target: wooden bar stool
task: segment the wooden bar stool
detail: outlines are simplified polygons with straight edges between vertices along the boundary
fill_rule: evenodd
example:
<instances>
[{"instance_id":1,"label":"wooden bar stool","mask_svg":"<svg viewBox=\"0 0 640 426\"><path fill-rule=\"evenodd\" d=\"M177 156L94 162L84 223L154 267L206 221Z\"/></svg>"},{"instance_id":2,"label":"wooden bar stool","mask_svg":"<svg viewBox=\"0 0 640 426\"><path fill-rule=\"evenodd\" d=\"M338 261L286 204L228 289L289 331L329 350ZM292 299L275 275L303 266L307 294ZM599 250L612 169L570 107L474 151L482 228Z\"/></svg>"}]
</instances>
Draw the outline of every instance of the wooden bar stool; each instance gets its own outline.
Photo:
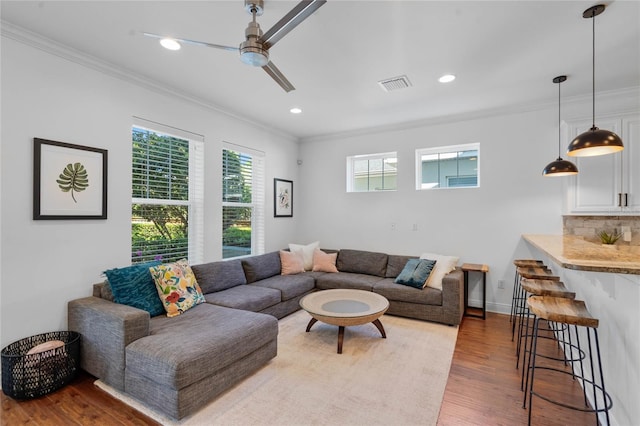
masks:
<instances>
[{"instance_id":1,"label":"wooden bar stool","mask_svg":"<svg viewBox=\"0 0 640 426\"><path fill-rule=\"evenodd\" d=\"M567 298L561 298L546 296L531 296L527 301L529 309L535 315L529 368L531 372L528 386L529 405L528 424L531 425L531 418L533 395L549 402L566 408L586 412L594 412L598 423L598 413L605 412L606 424L610 425L609 412L613 404L611 398L605 389L597 330L599 321L590 314L584 302ZM576 372L573 367L571 372L557 368L536 365L537 354L537 346L539 334L539 322L544 320L566 325L574 330L579 347L578 327L585 327L588 343L588 354L590 371L585 371L582 361L585 357L584 352L574 359L572 353L568 357L574 360L579 360L581 364L580 371ZM555 400L535 391L535 370L546 370L556 374L570 375L581 380L585 398L585 407L580 407ZM588 401L588 387L590 387L593 407L590 407ZM597 360L597 371L595 370L594 355ZM529 381L529 373L526 380Z\"/></svg>"},{"instance_id":2,"label":"wooden bar stool","mask_svg":"<svg viewBox=\"0 0 640 426\"><path fill-rule=\"evenodd\" d=\"M528 265L515 268L519 278L519 283L524 278L533 279L543 279L555 281L559 281L561 279L557 276L553 275L553 272L544 265ZM525 313L528 313L526 306L526 302L527 294L522 288L521 284L519 284L519 291L515 301L515 317L512 326L512 340L513 342L516 326L516 322L519 321L518 331L521 335L522 321Z\"/></svg>"},{"instance_id":3,"label":"wooden bar stool","mask_svg":"<svg viewBox=\"0 0 640 426\"><path fill-rule=\"evenodd\" d=\"M515 311L517 304L517 298L520 293L520 277L517 270L518 267L533 266L544 266L543 261L534 259L516 259L512 262L516 268L512 296L512 300L510 318L510 324L515 320ZM513 339L513 329L512 331L512 341Z\"/></svg>"},{"instance_id":4,"label":"wooden bar stool","mask_svg":"<svg viewBox=\"0 0 640 426\"><path fill-rule=\"evenodd\" d=\"M557 281L544 279L538 279L522 278L521 283L523 290L527 296L547 296L571 299L575 299L575 292L569 291L561 281ZM528 339L532 336L531 332L530 317L527 306L525 307L526 313L526 324L521 329L516 354L518 359L515 367L518 368L521 350L524 353L522 366L528 365L527 360L527 355L531 349L527 347ZM556 339L556 333L563 332L563 337L559 341L566 342L567 338L564 333L567 329L566 325L561 328L557 327L555 323L551 322L548 328L540 331L551 332L551 336L538 336L542 338ZM524 381L526 368L523 368L521 382L521 390L525 391ZM568 344L571 345L571 336L569 333L568 338ZM524 337L524 345L521 344Z\"/></svg>"}]
</instances>

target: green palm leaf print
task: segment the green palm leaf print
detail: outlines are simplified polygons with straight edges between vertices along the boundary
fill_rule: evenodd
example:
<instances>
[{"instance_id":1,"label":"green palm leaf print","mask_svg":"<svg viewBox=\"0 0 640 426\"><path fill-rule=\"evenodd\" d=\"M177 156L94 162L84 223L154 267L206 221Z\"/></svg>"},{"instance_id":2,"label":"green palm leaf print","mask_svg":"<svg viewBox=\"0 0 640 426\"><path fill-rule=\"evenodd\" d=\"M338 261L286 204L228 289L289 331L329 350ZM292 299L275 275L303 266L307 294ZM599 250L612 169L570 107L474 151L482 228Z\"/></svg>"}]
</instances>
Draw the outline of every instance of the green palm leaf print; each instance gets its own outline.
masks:
<instances>
[{"instance_id":1,"label":"green palm leaf print","mask_svg":"<svg viewBox=\"0 0 640 426\"><path fill-rule=\"evenodd\" d=\"M79 192L83 191L89 186L88 173L84 166L80 163L75 163L73 164L69 163L65 168L56 181L60 189L64 192L71 192L72 199L76 204L77 202L73 192Z\"/></svg>"}]
</instances>

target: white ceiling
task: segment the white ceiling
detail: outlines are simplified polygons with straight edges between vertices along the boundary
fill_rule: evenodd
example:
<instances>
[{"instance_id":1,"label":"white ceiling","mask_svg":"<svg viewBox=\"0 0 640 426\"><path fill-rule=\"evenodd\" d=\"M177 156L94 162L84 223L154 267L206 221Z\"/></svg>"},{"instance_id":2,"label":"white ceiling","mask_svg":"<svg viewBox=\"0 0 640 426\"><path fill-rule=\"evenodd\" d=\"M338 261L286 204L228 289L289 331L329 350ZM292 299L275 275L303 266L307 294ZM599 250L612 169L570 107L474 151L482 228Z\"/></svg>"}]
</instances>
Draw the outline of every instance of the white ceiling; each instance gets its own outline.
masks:
<instances>
[{"instance_id":1,"label":"white ceiling","mask_svg":"<svg viewBox=\"0 0 640 426\"><path fill-rule=\"evenodd\" d=\"M357 1L331 0L269 50L271 59L297 89L287 94L262 70L243 64L234 52L189 45L174 53L161 48L157 40L142 36L143 31L234 46L244 40L244 30L250 19L241 0L225 1L1 1L1 19L205 103L303 139L411 122L557 101L557 86L551 82L554 76L565 74L570 78L562 85L563 97L591 95L591 62L592 20L582 18L582 11L596 3L585 1ZM596 89L601 92L640 86L640 1L607 2L607 10L596 18ZM266 0L264 14L257 19L265 32L298 2ZM376 81L405 74L413 84L409 89L385 93ZM450 84L437 83L438 76L452 72L458 78ZM295 105L303 109L302 115L291 115L288 110Z\"/></svg>"}]
</instances>

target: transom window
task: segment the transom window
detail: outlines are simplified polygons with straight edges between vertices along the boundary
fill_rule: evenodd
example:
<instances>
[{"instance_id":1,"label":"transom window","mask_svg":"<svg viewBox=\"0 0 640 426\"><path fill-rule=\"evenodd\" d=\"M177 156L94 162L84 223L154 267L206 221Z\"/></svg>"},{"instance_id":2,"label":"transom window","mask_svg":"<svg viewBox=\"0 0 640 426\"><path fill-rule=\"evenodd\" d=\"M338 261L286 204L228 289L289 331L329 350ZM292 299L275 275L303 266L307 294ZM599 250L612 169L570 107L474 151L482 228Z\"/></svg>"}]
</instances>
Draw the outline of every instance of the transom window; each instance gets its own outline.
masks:
<instances>
[{"instance_id":1,"label":"transom window","mask_svg":"<svg viewBox=\"0 0 640 426\"><path fill-rule=\"evenodd\" d=\"M397 156L396 152L362 155L358 155L347 157L347 192L367 192L397 190Z\"/></svg>"},{"instance_id":2,"label":"transom window","mask_svg":"<svg viewBox=\"0 0 640 426\"><path fill-rule=\"evenodd\" d=\"M441 147L420 149L416 150L416 190L430 189L472 187L479 187L480 143Z\"/></svg>"}]
</instances>

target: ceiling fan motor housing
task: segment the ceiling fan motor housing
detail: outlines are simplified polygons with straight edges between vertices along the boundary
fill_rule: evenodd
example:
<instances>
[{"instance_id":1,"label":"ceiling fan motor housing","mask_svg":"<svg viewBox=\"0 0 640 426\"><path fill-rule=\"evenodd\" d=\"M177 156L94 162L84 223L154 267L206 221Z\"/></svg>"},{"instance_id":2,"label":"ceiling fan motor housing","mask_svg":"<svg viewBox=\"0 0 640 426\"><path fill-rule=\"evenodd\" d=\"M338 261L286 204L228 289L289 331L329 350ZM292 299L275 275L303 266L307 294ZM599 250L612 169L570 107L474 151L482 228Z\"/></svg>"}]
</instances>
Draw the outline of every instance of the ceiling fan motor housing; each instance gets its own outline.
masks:
<instances>
[{"instance_id":1,"label":"ceiling fan motor housing","mask_svg":"<svg viewBox=\"0 0 640 426\"><path fill-rule=\"evenodd\" d=\"M262 42L259 39L263 33L258 23L256 22L250 22L245 31L246 40L240 44L240 56L242 61L247 64L254 66L265 66L269 61L268 50L264 49Z\"/></svg>"}]
</instances>

